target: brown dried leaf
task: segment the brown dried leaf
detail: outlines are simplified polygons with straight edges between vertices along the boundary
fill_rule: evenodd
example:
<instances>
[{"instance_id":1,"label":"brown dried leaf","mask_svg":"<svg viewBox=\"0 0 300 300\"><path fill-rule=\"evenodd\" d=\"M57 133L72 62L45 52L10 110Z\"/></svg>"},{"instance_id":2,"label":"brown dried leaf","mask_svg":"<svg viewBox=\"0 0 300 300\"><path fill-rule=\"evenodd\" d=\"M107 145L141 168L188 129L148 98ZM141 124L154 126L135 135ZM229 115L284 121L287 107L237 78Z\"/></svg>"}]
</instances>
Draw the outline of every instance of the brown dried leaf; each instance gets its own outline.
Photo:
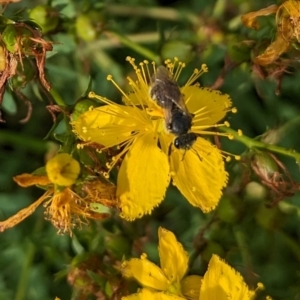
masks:
<instances>
[{"instance_id":1,"label":"brown dried leaf","mask_svg":"<svg viewBox=\"0 0 300 300\"><path fill-rule=\"evenodd\" d=\"M26 173L19 175L13 177L13 179L19 186L23 187L27 187L35 185L47 185L51 183L47 176L38 176Z\"/></svg>"},{"instance_id":2,"label":"brown dried leaf","mask_svg":"<svg viewBox=\"0 0 300 300\"><path fill-rule=\"evenodd\" d=\"M276 13L278 9L278 5L271 5L271 6L264 8L258 11L248 13L242 16L241 18L244 25L249 28L258 29L259 27L259 25L256 19L257 17L261 16L265 16Z\"/></svg>"},{"instance_id":3,"label":"brown dried leaf","mask_svg":"<svg viewBox=\"0 0 300 300\"><path fill-rule=\"evenodd\" d=\"M265 51L260 55L255 58L254 61L256 63L264 66L270 64L276 60L281 54L287 51L291 44L291 42L285 39L282 34L278 33L276 37L275 41L269 45Z\"/></svg>"},{"instance_id":4,"label":"brown dried leaf","mask_svg":"<svg viewBox=\"0 0 300 300\"><path fill-rule=\"evenodd\" d=\"M0 232L2 232L8 229L13 227L18 224L34 212L41 203L45 201L50 194L53 193L53 190L48 190L45 194L36 201L33 203L28 207L21 210L16 214L4 221L0 222Z\"/></svg>"}]
</instances>

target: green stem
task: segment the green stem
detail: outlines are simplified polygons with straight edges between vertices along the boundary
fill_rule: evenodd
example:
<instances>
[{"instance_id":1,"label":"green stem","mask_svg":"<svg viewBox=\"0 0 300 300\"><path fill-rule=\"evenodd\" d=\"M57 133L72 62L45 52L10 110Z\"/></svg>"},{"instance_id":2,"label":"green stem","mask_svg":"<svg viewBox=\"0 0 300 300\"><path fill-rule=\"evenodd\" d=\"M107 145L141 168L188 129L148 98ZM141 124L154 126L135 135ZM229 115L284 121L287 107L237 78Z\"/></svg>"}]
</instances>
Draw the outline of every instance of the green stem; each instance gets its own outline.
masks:
<instances>
[{"instance_id":1,"label":"green stem","mask_svg":"<svg viewBox=\"0 0 300 300\"><path fill-rule=\"evenodd\" d=\"M112 31L106 33L110 36L116 37L121 43L130 48L141 55L142 56L152 61L159 63L159 59L157 55L153 52L146 48L136 43L135 43L126 37L119 34L115 32L110 32Z\"/></svg>"},{"instance_id":2,"label":"green stem","mask_svg":"<svg viewBox=\"0 0 300 300\"><path fill-rule=\"evenodd\" d=\"M4 130L0 130L0 144L5 144L14 145L19 148L21 147L26 149L31 150L36 153L44 153L47 149L47 142L32 138L27 136L23 136L18 133L12 132L14 131Z\"/></svg>"},{"instance_id":3,"label":"green stem","mask_svg":"<svg viewBox=\"0 0 300 300\"><path fill-rule=\"evenodd\" d=\"M64 101L61 97L59 93L53 88L50 89L50 94L51 94L54 100L57 105L65 107L66 105Z\"/></svg>"},{"instance_id":4,"label":"green stem","mask_svg":"<svg viewBox=\"0 0 300 300\"><path fill-rule=\"evenodd\" d=\"M82 50L84 54L96 51L100 49L104 50L105 49L109 49L113 48L122 47L122 45L119 40L113 39L100 39L90 43ZM160 36L158 32L150 32L146 33L136 34L127 35L128 39L134 43L139 44L154 44L159 42ZM165 31L166 36L170 35L171 31ZM182 33L177 31L178 35Z\"/></svg>"},{"instance_id":5,"label":"green stem","mask_svg":"<svg viewBox=\"0 0 300 300\"><path fill-rule=\"evenodd\" d=\"M29 241L27 246L27 250L25 254L26 257L22 267L20 275L20 279L16 288L16 293L14 299L15 300L22 300L26 298L28 287L28 283L32 269L32 265L37 248L35 244L31 241ZM39 234L41 232L43 225L44 219L42 215L40 215L36 222L31 234L35 235Z\"/></svg>"},{"instance_id":6,"label":"green stem","mask_svg":"<svg viewBox=\"0 0 300 300\"><path fill-rule=\"evenodd\" d=\"M156 19L160 19L178 22L179 21L187 21L194 25L199 24L199 18L197 15L187 12L183 12L172 8L150 7L135 6L119 5L107 5L105 9L110 13L115 15L124 16L131 16L129 17L135 16L146 17Z\"/></svg>"},{"instance_id":7,"label":"green stem","mask_svg":"<svg viewBox=\"0 0 300 300\"><path fill-rule=\"evenodd\" d=\"M300 163L300 153L296 152L295 150L289 149L274 145L265 143L257 140L255 140L244 135L241 135L237 132L227 127L223 127L220 129L224 132L231 134L234 138L236 140L244 144L250 149L254 148L263 149L276 153L285 155L291 157L293 157L297 162L299 161Z\"/></svg>"},{"instance_id":8,"label":"green stem","mask_svg":"<svg viewBox=\"0 0 300 300\"><path fill-rule=\"evenodd\" d=\"M36 249L35 245L31 242L30 242L27 247L26 256L21 272L20 277L17 288L16 293L14 300L20 300L25 299L26 292L27 288L27 283L29 279L30 275L31 267L34 257L36 250Z\"/></svg>"}]
</instances>

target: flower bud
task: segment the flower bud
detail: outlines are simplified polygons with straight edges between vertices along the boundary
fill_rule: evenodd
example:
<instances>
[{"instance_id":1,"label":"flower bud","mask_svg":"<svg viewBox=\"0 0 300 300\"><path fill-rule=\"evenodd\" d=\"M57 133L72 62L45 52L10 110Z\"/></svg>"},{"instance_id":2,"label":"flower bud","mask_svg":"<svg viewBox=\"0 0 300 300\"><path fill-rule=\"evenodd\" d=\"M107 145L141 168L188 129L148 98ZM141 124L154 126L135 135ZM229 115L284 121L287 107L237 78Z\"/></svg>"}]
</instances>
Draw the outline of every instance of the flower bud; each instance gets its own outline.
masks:
<instances>
[{"instance_id":1,"label":"flower bud","mask_svg":"<svg viewBox=\"0 0 300 300\"><path fill-rule=\"evenodd\" d=\"M99 102L94 101L96 100L88 99L83 99L81 100L80 100L75 104L74 109L72 113L72 121L76 121L79 117L80 115L89 110L90 107L95 107L99 106Z\"/></svg>"},{"instance_id":2,"label":"flower bud","mask_svg":"<svg viewBox=\"0 0 300 300\"><path fill-rule=\"evenodd\" d=\"M79 162L72 158L72 156L67 153L59 153L47 162L46 166L46 170L48 177L52 183L53 183L60 186L70 186L74 184L79 175L80 171L80 167Z\"/></svg>"},{"instance_id":3,"label":"flower bud","mask_svg":"<svg viewBox=\"0 0 300 300\"><path fill-rule=\"evenodd\" d=\"M53 8L47 5L38 5L31 9L28 16L42 28L43 33L47 33L56 29L58 25L59 21L59 13Z\"/></svg>"},{"instance_id":4,"label":"flower bud","mask_svg":"<svg viewBox=\"0 0 300 300\"><path fill-rule=\"evenodd\" d=\"M251 59L251 52L253 44L252 42L244 41L243 42L235 43L231 43L228 48L228 53L231 60L237 63L241 63L246 61L250 61Z\"/></svg>"},{"instance_id":5,"label":"flower bud","mask_svg":"<svg viewBox=\"0 0 300 300\"><path fill-rule=\"evenodd\" d=\"M251 164L252 168L257 175L262 179L265 180L269 180L275 173L279 171L277 162L275 160L273 155L267 152L255 152L257 153L253 154Z\"/></svg>"},{"instance_id":6,"label":"flower bud","mask_svg":"<svg viewBox=\"0 0 300 300\"><path fill-rule=\"evenodd\" d=\"M182 293L185 297L186 299L197 300L199 299L200 294L200 290L202 281L202 277L197 275L192 275L185 277L181 282L181 287Z\"/></svg>"},{"instance_id":7,"label":"flower bud","mask_svg":"<svg viewBox=\"0 0 300 300\"><path fill-rule=\"evenodd\" d=\"M87 41L92 41L96 39L101 33L103 28L103 15L96 11L91 11L91 12L84 14L79 15L76 20L76 24L75 22L77 36L81 39Z\"/></svg>"},{"instance_id":8,"label":"flower bud","mask_svg":"<svg viewBox=\"0 0 300 300\"><path fill-rule=\"evenodd\" d=\"M227 223L231 223L231 224L236 222L238 218L238 212L236 208L238 207L233 202L234 199L232 199L229 197L223 197L219 203L217 209L217 214L219 218L223 221Z\"/></svg>"},{"instance_id":9,"label":"flower bud","mask_svg":"<svg viewBox=\"0 0 300 300\"><path fill-rule=\"evenodd\" d=\"M8 51L12 53L20 52L20 51L25 55L32 55L33 51L32 50L32 45L35 43L30 39L34 37L34 28L32 31L24 24L26 23L19 23L17 24L10 24L6 26L2 34L2 39Z\"/></svg>"},{"instance_id":10,"label":"flower bud","mask_svg":"<svg viewBox=\"0 0 300 300\"><path fill-rule=\"evenodd\" d=\"M105 240L106 249L110 255L118 259L122 259L122 257L126 256L130 253L131 247L129 240L122 236L110 235L106 235Z\"/></svg>"},{"instance_id":11,"label":"flower bud","mask_svg":"<svg viewBox=\"0 0 300 300\"><path fill-rule=\"evenodd\" d=\"M164 44L161 51L161 55L164 60L169 58L172 57L176 57L181 61L185 63L186 63L190 62L193 58L195 54L192 48L192 45L189 44L178 40L171 40L173 41L169 41Z\"/></svg>"}]
</instances>

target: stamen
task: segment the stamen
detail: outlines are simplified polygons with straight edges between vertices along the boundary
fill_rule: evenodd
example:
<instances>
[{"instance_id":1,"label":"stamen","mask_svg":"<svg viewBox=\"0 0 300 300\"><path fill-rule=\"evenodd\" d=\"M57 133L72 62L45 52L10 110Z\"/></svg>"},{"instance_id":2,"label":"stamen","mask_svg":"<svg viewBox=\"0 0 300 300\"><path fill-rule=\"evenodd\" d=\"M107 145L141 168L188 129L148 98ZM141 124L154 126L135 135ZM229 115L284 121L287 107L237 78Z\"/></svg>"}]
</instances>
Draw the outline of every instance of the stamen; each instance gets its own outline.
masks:
<instances>
[{"instance_id":1,"label":"stamen","mask_svg":"<svg viewBox=\"0 0 300 300\"><path fill-rule=\"evenodd\" d=\"M180 75L185 66L185 63L181 62L178 62L178 66L174 74L173 75L174 80L178 81Z\"/></svg>"},{"instance_id":2,"label":"stamen","mask_svg":"<svg viewBox=\"0 0 300 300\"><path fill-rule=\"evenodd\" d=\"M131 138L131 140L129 141L127 141L127 143L124 149L119 153L115 156L113 157L111 162L106 162L106 166L108 169L107 174L111 173L110 172L116 164L120 159L129 149L134 139L135 138Z\"/></svg>"},{"instance_id":3,"label":"stamen","mask_svg":"<svg viewBox=\"0 0 300 300\"><path fill-rule=\"evenodd\" d=\"M226 162L230 162L232 157L237 161L238 161L242 158L241 157L240 155L236 155L220 149L222 156L226 161Z\"/></svg>"},{"instance_id":4,"label":"stamen","mask_svg":"<svg viewBox=\"0 0 300 300\"><path fill-rule=\"evenodd\" d=\"M129 56L126 57L126 61L127 61L133 66L134 70L138 69L138 68L135 63L135 59Z\"/></svg>"},{"instance_id":5,"label":"stamen","mask_svg":"<svg viewBox=\"0 0 300 300\"><path fill-rule=\"evenodd\" d=\"M154 61L152 61L151 64L152 64L153 72L151 73L156 74L157 73L156 69L157 71L156 65Z\"/></svg>"},{"instance_id":6,"label":"stamen","mask_svg":"<svg viewBox=\"0 0 300 300\"><path fill-rule=\"evenodd\" d=\"M202 64L200 71L199 69L195 69L193 73L187 81L185 85L183 86L189 86L193 84L201 75L209 71L208 70L208 69L206 64Z\"/></svg>"},{"instance_id":7,"label":"stamen","mask_svg":"<svg viewBox=\"0 0 300 300\"><path fill-rule=\"evenodd\" d=\"M208 131L204 130L206 131L201 132L203 131L193 131L196 133L202 135L210 135L221 136L229 138L230 140L234 139L234 136L232 134L224 133L216 132L212 131Z\"/></svg>"},{"instance_id":8,"label":"stamen","mask_svg":"<svg viewBox=\"0 0 300 300\"><path fill-rule=\"evenodd\" d=\"M88 98L92 98L100 100L100 101L106 103L104 104L112 105L116 105L116 103L104 97L98 95L93 92L89 92L88 97Z\"/></svg>"},{"instance_id":9,"label":"stamen","mask_svg":"<svg viewBox=\"0 0 300 300\"><path fill-rule=\"evenodd\" d=\"M149 69L149 62L146 60L144 60L145 68L146 69L145 72L146 70L145 75L145 82L150 82L151 80L151 75Z\"/></svg>"},{"instance_id":10,"label":"stamen","mask_svg":"<svg viewBox=\"0 0 300 300\"><path fill-rule=\"evenodd\" d=\"M230 127L230 126L229 122L225 121L224 123L212 124L212 125L192 126L192 130L198 133L199 132L202 130L206 130L207 128L216 128L226 126L226 127ZM226 135L228 135L227 132ZM206 132L208 131L204 131ZM202 132L201 133L202 135Z\"/></svg>"},{"instance_id":11,"label":"stamen","mask_svg":"<svg viewBox=\"0 0 300 300\"><path fill-rule=\"evenodd\" d=\"M107 80L112 82L114 85L121 93L127 100L129 100L128 96L120 87L117 83L113 80L112 75L108 75L107 78Z\"/></svg>"}]
</instances>

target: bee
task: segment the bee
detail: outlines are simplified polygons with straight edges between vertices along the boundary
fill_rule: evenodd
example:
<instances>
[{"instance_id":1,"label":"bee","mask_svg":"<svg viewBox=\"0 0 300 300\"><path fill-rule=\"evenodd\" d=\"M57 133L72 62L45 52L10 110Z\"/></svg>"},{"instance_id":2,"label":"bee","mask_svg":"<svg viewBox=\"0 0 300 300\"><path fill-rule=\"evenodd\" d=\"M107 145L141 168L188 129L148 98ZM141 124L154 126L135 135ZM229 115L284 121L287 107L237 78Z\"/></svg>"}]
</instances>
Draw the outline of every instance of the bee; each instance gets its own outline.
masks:
<instances>
[{"instance_id":1,"label":"bee","mask_svg":"<svg viewBox=\"0 0 300 300\"><path fill-rule=\"evenodd\" d=\"M190 149L198 137L195 133L189 132L191 128L194 115L189 112L183 100L183 96L177 83L173 79L171 75L167 69L163 66L159 66L156 73L153 77L152 81L152 85L150 91L150 96L163 110L165 120L166 128L168 131L176 136L173 143L176 148L186 150Z\"/></svg>"}]
</instances>

